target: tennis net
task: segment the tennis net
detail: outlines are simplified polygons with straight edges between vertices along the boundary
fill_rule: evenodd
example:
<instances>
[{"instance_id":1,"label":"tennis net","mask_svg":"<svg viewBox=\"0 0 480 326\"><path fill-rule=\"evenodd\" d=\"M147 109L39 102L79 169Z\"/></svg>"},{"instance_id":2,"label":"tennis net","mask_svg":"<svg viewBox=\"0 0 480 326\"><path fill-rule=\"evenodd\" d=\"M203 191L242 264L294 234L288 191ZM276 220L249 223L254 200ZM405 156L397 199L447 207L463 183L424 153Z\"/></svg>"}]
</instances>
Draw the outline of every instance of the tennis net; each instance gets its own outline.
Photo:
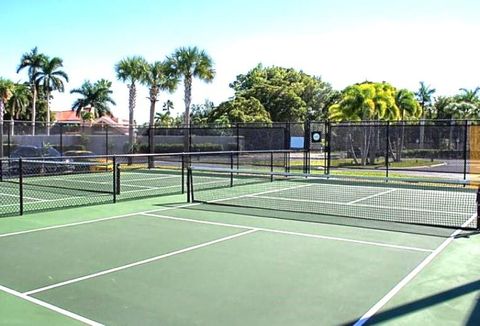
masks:
<instances>
[{"instance_id":1,"label":"tennis net","mask_svg":"<svg viewBox=\"0 0 480 326\"><path fill-rule=\"evenodd\" d=\"M35 160L23 159L21 160L10 160L8 165L4 165L2 169L2 180L11 183L21 183L27 189L32 187L41 188L46 191L65 193L65 190L70 190L82 192L113 194L114 188L113 164L102 162L72 162L48 160ZM76 192L68 192L73 195Z\"/></svg>"},{"instance_id":2,"label":"tennis net","mask_svg":"<svg viewBox=\"0 0 480 326\"><path fill-rule=\"evenodd\" d=\"M463 181L396 178L385 178L300 174L221 169L197 168L192 167L188 172L190 198L192 201L218 205L231 206L253 209L269 210L278 216L286 214L287 218L320 222L325 221L324 217L340 217L378 221L456 228L475 229L479 227L476 201L477 187ZM308 214L308 219L304 218L302 214Z\"/></svg>"}]
</instances>

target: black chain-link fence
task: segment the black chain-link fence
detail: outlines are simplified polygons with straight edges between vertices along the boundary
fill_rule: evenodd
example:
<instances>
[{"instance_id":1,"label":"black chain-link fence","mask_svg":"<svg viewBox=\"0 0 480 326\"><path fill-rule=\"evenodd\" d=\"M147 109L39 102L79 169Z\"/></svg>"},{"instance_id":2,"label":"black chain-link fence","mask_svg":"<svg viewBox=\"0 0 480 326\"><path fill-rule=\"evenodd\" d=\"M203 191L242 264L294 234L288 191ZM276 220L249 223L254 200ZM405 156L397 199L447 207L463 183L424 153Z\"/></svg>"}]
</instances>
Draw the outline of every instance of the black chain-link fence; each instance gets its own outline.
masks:
<instances>
[{"instance_id":1,"label":"black chain-link fence","mask_svg":"<svg viewBox=\"0 0 480 326\"><path fill-rule=\"evenodd\" d=\"M477 127L469 121L429 121L416 123L408 122L369 122L342 124L329 124L329 134L330 140L328 144L330 158L328 162L330 171L335 169L364 170L383 170L387 176L390 171L401 171L416 175L449 174L466 179L468 174L474 174L479 173L471 168L474 164L475 158L471 155L477 150L472 145L476 135L472 130Z\"/></svg>"},{"instance_id":2,"label":"black chain-link fence","mask_svg":"<svg viewBox=\"0 0 480 326\"><path fill-rule=\"evenodd\" d=\"M4 121L1 137L2 143L3 157L15 158L24 157L68 157L82 155L156 154L165 153L268 150L309 150L307 157L287 153L284 159L289 161L289 169L317 173L330 173L347 170L362 172L369 171L380 171L388 175L389 171L406 172L416 175L429 174L448 174L454 177L480 173L479 155L477 137L478 121L449 121L425 121L336 123L325 121L298 123L274 123L270 124L256 123L239 123L232 126L192 126L188 128L169 128L141 126L134 128L134 143L129 143L129 128L125 125L55 123L48 127L43 123L37 122L34 127L28 122L18 122Z\"/></svg>"},{"instance_id":3,"label":"black chain-link fence","mask_svg":"<svg viewBox=\"0 0 480 326\"><path fill-rule=\"evenodd\" d=\"M289 157L298 156L306 157L306 151L278 150L280 151L245 151L156 154L134 154L103 156L35 157L5 158L0 160L0 216L16 215L29 212L88 205L111 203L134 199L186 193L187 182L186 177L187 162L194 167L225 169L225 170L240 169L244 171L255 170L274 172L287 172L290 167Z\"/></svg>"}]
</instances>

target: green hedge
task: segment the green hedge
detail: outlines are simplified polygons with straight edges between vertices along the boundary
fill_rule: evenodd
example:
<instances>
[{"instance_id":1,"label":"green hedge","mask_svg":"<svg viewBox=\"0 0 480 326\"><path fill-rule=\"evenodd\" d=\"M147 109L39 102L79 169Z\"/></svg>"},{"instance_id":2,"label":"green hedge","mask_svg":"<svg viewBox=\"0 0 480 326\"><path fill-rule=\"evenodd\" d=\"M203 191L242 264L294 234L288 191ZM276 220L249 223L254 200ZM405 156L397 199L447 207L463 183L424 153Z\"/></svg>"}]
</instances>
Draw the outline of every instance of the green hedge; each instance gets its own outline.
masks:
<instances>
[{"instance_id":1,"label":"green hedge","mask_svg":"<svg viewBox=\"0 0 480 326\"><path fill-rule=\"evenodd\" d=\"M407 158L416 158L437 159L463 159L463 151L461 150L457 151L453 150L448 150L428 149L417 149L413 150L404 150L402 153L402 157Z\"/></svg>"},{"instance_id":2,"label":"green hedge","mask_svg":"<svg viewBox=\"0 0 480 326\"><path fill-rule=\"evenodd\" d=\"M223 145L218 144L207 143L203 144L193 144L192 147L192 151L195 152L201 152L218 151L222 151L224 150L222 146Z\"/></svg>"},{"instance_id":3,"label":"green hedge","mask_svg":"<svg viewBox=\"0 0 480 326\"><path fill-rule=\"evenodd\" d=\"M154 151L156 153L179 153L184 151L184 144L156 144ZM196 152L222 151L223 149L222 145L218 144L204 143L206 144L192 144L192 152ZM148 144L139 144L134 147L134 153L150 153Z\"/></svg>"},{"instance_id":4,"label":"green hedge","mask_svg":"<svg viewBox=\"0 0 480 326\"><path fill-rule=\"evenodd\" d=\"M231 151L237 151L237 143L228 143L225 148L224 150Z\"/></svg>"},{"instance_id":5,"label":"green hedge","mask_svg":"<svg viewBox=\"0 0 480 326\"><path fill-rule=\"evenodd\" d=\"M53 145L54 148L59 151L63 150L63 152L70 151L84 151L86 150L86 146L84 145L72 145L64 146L61 149L59 145Z\"/></svg>"}]
</instances>

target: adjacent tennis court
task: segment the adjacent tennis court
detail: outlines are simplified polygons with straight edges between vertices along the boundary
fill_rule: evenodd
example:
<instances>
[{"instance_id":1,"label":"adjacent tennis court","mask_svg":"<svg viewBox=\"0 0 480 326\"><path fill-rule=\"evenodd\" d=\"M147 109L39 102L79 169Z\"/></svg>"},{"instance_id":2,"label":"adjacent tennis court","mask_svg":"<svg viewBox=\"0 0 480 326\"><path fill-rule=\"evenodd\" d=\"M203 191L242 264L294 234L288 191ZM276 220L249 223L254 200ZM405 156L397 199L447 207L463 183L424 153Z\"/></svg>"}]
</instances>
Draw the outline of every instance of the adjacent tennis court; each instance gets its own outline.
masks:
<instances>
[{"instance_id":1,"label":"adjacent tennis court","mask_svg":"<svg viewBox=\"0 0 480 326\"><path fill-rule=\"evenodd\" d=\"M62 206L61 201L73 197L87 201L104 195L108 203L92 207L79 207L0 219L0 314L4 323L120 325L303 325L424 324L476 324L480 321L478 263L480 241L477 234L476 189L462 182L428 180L349 178L234 170L204 167L189 169L186 175L178 171L124 169L116 179L113 171L85 174L70 173L35 177L38 186L30 182L23 183L26 208L31 203ZM16 182L2 182L1 200L15 198ZM145 192L150 198L122 202L122 197ZM119 197L116 204L110 203L113 194ZM107 191L92 192L88 187ZM78 190L86 187L84 197Z\"/></svg>"}]
</instances>

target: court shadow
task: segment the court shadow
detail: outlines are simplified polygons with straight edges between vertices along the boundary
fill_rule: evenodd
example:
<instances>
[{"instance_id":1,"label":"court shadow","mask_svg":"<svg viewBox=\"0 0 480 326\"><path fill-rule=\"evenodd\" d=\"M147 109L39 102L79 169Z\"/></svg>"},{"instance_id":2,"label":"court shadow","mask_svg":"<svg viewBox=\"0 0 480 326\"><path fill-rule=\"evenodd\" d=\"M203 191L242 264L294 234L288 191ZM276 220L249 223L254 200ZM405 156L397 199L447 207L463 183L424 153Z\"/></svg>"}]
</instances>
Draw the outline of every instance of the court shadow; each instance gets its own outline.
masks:
<instances>
[{"instance_id":1,"label":"court shadow","mask_svg":"<svg viewBox=\"0 0 480 326\"><path fill-rule=\"evenodd\" d=\"M247 216L288 220L335 225L341 225L351 227L389 231L438 237L445 238L449 237L453 230L449 228L435 227L428 226L377 220L372 219L354 218L346 216L338 216L306 213L286 211L240 206L216 204L202 204L183 207L178 207L180 209L206 211L207 212L217 212Z\"/></svg>"},{"instance_id":2,"label":"court shadow","mask_svg":"<svg viewBox=\"0 0 480 326\"><path fill-rule=\"evenodd\" d=\"M473 236L477 236L480 235L480 231L465 231L455 236L456 240L458 238L469 238Z\"/></svg>"},{"instance_id":3,"label":"court shadow","mask_svg":"<svg viewBox=\"0 0 480 326\"><path fill-rule=\"evenodd\" d=\"M392 321L396 318L413 313L420 310L427 309L434 306L465 295L480 290L480 280L479 280L441 292L403 305L386 310L374 315L365 325L374 325L387 322ZM476 325L480 325L480 295L478 295L473 308L464 325L472 326ZM356 324L356 320L342 324L343 326Z\"/></svg>"}]
</instances>

